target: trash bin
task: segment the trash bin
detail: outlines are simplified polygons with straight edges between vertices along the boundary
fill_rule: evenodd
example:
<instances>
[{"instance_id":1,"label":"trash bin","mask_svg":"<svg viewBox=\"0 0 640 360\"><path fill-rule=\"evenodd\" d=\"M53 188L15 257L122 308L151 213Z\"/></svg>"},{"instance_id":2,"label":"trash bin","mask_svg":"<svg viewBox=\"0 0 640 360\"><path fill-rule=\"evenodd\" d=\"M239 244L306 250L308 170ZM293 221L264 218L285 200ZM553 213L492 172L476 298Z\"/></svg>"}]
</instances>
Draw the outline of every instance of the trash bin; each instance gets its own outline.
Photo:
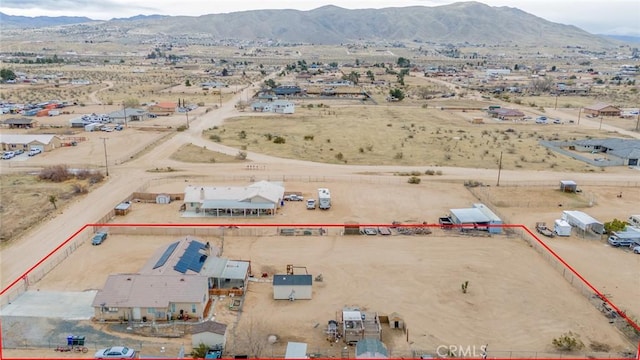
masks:
<instances>
[{"instance_id":1,"label":"trash bin","mask_svg":"<svg viewBox=\"0 0 640 360\"><path fill-rule=\"evenodd\" d=\"M73 335L69 335L68 337L67 335L67 345L69 346L73 346L74 335L73 337Z\"/></svg>"},{"instance_id":2,"label":"trash bin","mask_svg":"<svg viewBox=\"0 0 640 360\"><path fill-rule=\"evenodd\" d=\"M77 343L76 345L80 346L84 346L85 344L85 336L78 336L77 339Z\"/></svg>"}]
</instances>

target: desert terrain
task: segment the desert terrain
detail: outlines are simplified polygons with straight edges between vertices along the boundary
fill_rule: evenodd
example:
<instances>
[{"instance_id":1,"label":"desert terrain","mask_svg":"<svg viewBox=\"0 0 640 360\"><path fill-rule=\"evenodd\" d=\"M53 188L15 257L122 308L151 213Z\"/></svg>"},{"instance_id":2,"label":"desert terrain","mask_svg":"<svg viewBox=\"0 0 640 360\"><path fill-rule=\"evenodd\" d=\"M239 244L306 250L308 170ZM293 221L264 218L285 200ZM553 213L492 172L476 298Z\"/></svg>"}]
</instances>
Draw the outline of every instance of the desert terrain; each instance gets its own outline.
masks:
<instances>
[{"instance_id":1,"label":"desert terrain","mask_svg":"<svg viewBox=\"0 0 640 360\"><path fill-rule=\"evenodd\" d=\"M183 84L186 77L195 84L208 78L199 70L181 70L170 75L160 69L131 73L131 65L108 65L98 70L75 67L63 71L96 82L86 87L49 86L4 90L0 94L26 101L39 96L62 97L80 101L69 114L41 119L42 128L27 130L2 130L6 133L58 133L70 137L83 137L77 146L62 148L33 157L2 160L3 205L23 203L21 208L51 207L46 197L58 190L58 208L27 220L18 212L2 212L3 223L17 224L2 245L1 282L3 289L86 224L98 222L132 192L181 193L187 184L245 185L258 180L282 181L286 189L312 198L319 186L329 187L336 201L329 212L307 211L302 203L287 202L276 217L265 219L232 219L239 223L389 223L397 221L434 223L452 208L468 207L479 200L494 208L507 223L533 227L537 221L553 222L566 209L581 209L606 222L638 212L640 172L626 167L598 168L547 150L537 143L543 139L566 140L593 137L639 137L630 123L617 119L581 119L577 109L585 99L556 98L512 99L483 97L452 82L426 79L418 73L407 77L407 100L399 103L385 103L388 87L370 88L375 105L349 101L295 99L296 113L289 116L252 113L241 105L257 93L263 79L258 70L232 79L230 87L216 94ZM232 326L227 355L242 353L242 338L277 335L279 342L252 356L283 356L286 341L308 341L310 351L327 357L340 357L340 350L325 341L322 329L342 306L357 306L382 313L398 312L407 319L410 340L387 329L385 340L393 357L412 357L416 351L431 352L440 344L491 344L492 357L500 357L512 351L525 357L536 353L555 354L551 340L568 332L577 333L589 351L605 356L633 351L635 344L622 334L540 254L515 234L486 237L463 236L437 230L426 236L340 236L337 230L321 237L246 236L226 234L223 256L250 260L255 273L278 273L288 264L306 266L313 275L322 274L325 281L315 284L313 301L273 302L270 283L252 282L240 314L228 310L225 298L218 301L215 318ZM127 236L115 233L100 247L88 246L87 241L39 282L29 284L29 290L79 292L100 288L109 273L135 271L158 246L173 240L171 236ZM587 239L575 236L544 241L634 319L638 318L640 255L607 246L603 239ZM192 112L131 123L121 132L81 132L68 128L68 120L81 114L102 113L118 110L126 99L175 101L179 96L202 105ZM57 164L108 172L103 182L91 186L87 194L64 196L68 184L42 186L27 178L44 167ZM108 220L119 223L227 223L229 219L182 218L178 202L166 206L135 203L129 215ZM559 125L535 125L532 120L516 123L489 119L480 111L442 110L444 106L482 108L495 103L519 108L532 118L543 114L563 120ZM169 340L137 337L91 322L86 326L126 338L145 355L160 356L159 346L175 353L180 346L190 347L189 337ZM48 357L61 356L41 343L31 349L3 348L5 357ZM572 196L557 191L559 180L575 179L583 192ZM453 99L419 97L421 87L439 93L449 89L459 95ZM21 184L38 196L11 198ZM61 330L53 328L42 336L55 346ZM487 185L470 190L463 184L471 180ZM274 144L267 135L286 138L285 144ZM470 281L470 292L462 294L459 283ZM420 184L408 184L409 176L420 177ZM485 124L470 124L476 117L484 117ZM92 350L104 344L94 340Z\"/></svg>"}]
</instances>

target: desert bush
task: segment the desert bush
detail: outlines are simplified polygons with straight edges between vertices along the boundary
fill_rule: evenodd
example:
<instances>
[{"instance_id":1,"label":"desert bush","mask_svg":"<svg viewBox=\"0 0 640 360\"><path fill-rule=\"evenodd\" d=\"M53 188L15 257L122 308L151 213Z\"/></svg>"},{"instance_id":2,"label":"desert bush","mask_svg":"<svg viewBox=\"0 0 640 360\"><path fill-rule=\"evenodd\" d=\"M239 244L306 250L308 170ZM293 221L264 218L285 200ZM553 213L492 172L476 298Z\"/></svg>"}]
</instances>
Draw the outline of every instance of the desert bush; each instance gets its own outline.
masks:
<instances>
[{"instance_id":1,"label":"desert bush","mask_svg":"<svg viewBox=\"0 0 640 360\"><path fill-rule=\"evenodd\" d=\"M475 180L468 180L464 182L464 186L469 187L474 187L483 186L483 183Z\"/></svg>"},{"instance_id":2,"label":"desert bush","mask_svg":"<svg viewBox=\"0 0 640 360\"><path fill-rule=\"evenodd\" d=\"M589 346L592 351L599 352L608 352L611 350L611 346L607 344L596 341L593 341Z\"/></svg>"},{"instance_id":3,"label":"desert bush","mask_svg":"<svg viewBox=\"0 0 640 360\"><path fill-rule=\"evenodd\" d=\"M91 184L95 184L100 182L104 180L104 175L100 172L92 172L89 178L89 183Z\"/></svg>"},{"instance_id":4,"label":"desert bush","mask_svg":"<svg viewBox=\"0 0 640 360\"><path fill-rule=\"evenodd\" d=\"M84 180L88 179L91 175L91 171L90 171L86 169L82 169L78 171L75 174L76 179L83 180Z\"/></svg>"},{"instance_id":5,"label":"desert bush","mask_svg":"<svg viewBox=\"0 0 640 360\"><path fill-rule=\"evenodd\" d=\"M305 135L304 138L304 140L311 141L315 140L314 139L314 135Z\"/></svg>"},{"instance_id":6,"label":"desert bush","mask_svg":"<svg viewBox=\"0 0 640 360\"><path fill-rule=\"evenodd\" d=\"M413 176L409 178L408 181L409 184L420 184L421 180L422 179L416 176Z\"/></svg>"},{"instance_id":7,"label":"desert bush","mask_svg":"<svg viewBox=\"0 0 640 360\"><path fill-rule=\"evenodd\" d=\"M568 351L579 350L583 348L584 346L583 342L579 339L579 335L575 334L571 332L568 332L552 340L552 344L557 350L564 351Z\"/></svg>"},{"instance_id":8,"label":"desert bush","mask_svg":"<svg viewBox=\"0 0 640 360\"><path fill-rule=\"evenodd\" d=\"M430 169L425 171L425 175L429 175L431 176L435 175L436 172L434 170Z\"/></svg>"},{"instance_id":9,"label":"desert bush","mask_svg":"<svg viewBox=\"0 0 640 360\"><path fill-rule=\"evenodd\" d=\"M280 136L276 136L273 140L274 143L278 144L282 144L286 143L286 139L285 138Z\"/></svg>"},{"instance_id":10,"label":"desert bush","mask_svg":"<svg viewBox=\"0 0 640 360\"><path fill-rule=\"evenodd\" d=\"M342 160L344 159L344 155L340 152L336 154L335 157L338 160Z\"/></svg>"},{"instance_id":11,"label":"desert bush","mask_svg":"<svg viewBox=\"0 0 640 360\"><path fill-rule=\"evenodd\" d=\"M220 136L213 134L215 135L211 135L210 134L209 139L215 142L220 142L221 140Z\"/></svg>"},{"instance_id":12,"label":"desert bush","mask_svg":"<svg viewBox=\"0 0 640 360\"><path fill-rule=\"evenodd\" d=\"M62 182L68 180L72 178L72 174L70 173L67 165L55 165L42 169L39 174L39 178L42 180L46 180L56 182Z\"/></svg>"},{"instance_id":13,"label":"desert bush","mask_svg":"<svg viewBox=\"0 0 640 360\"><path fill-rule=\"evenodd\" d=\"M185 125L181 125L179 126L175 129L179 132L185 131L187 128L187 126Z\"/></svg>"},{"instance_id":14,"label":"desert bush","mask_svg":"<svg viewBox=\"0 0 640 360\"><path fill-rule=\"evenodd\" d=\"M72 189L73 193L77 195L81 194L85 194L89 192L88 191L87 186L81 183L75 183L73 184L72 185Z\"/></svg>"},{"instance_id":15,"label":"desert bush","mask_svg":"<svg viewBox=\"0 0 640 360\"><path fill-rule=\"evenodd\" d=\"M394 159L399 160L403 158L403 153L401 152L399 152L394 155Z\"/></svg>"},{"instance_id":16,"label":"desert bush","mask_svg":"<svg viewBox=\"0 0 640 360\"><path fill-rule=\"evenodd\" d=\"M247 157L247 152L243 151L239 151L236 156L236 159L241 160L245 160Z\"/></svg>"}]
</instances>

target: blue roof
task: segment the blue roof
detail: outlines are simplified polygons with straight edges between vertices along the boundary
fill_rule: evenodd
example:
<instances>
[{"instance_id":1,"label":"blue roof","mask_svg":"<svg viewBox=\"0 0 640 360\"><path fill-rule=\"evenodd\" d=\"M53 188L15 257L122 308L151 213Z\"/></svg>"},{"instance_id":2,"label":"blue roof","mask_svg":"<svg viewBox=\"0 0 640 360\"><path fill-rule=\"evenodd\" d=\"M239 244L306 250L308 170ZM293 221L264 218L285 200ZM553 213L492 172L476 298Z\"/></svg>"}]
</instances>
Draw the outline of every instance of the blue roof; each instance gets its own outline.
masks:
<instances>
[{"instance_id":1,"label":"blue roof","mask_svg":"<svg viewBox=\"0 0 640 360\"><path fill-rule=\"evenodd\" d=\"M189 270L199 273L203 266L208 256L206 254L202 254L199 250L205 249L206 245L196 241L191 241L178 262L173 269L184 274Z\"/></svg>"},{"instance_id":2,"label":"blue roof","mask_svg":"<svg viewBox=\"0 0 640 360\"><path fill-rule=\"evenodd\" d=\"M299 286L312 285L312 275L274 275L273 282L273 286L284 285L295 286Z\"/></svg>"},{"instance_id":3,"label":"blue roof","mask_svg":"<svg viewBox=\"0 0 640 360\"><path fill-rule=\"evenodd\" d=\"M179 242L176 242L169 245L163 254L156 263L153 268L154 269L158 268L163 266L179 244Z\"/></svg>"}]
</instances>

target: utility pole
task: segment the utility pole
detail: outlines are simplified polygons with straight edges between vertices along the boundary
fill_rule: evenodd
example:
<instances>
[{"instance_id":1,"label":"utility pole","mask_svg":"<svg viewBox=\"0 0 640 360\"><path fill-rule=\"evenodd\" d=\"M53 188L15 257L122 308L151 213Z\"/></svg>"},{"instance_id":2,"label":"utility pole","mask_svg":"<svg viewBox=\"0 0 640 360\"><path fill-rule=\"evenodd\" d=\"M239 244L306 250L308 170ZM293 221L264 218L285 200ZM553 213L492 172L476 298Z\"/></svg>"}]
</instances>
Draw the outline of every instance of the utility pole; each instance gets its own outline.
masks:
<instances>
[{"instance_id":1,"label":"utility pole","mask_svg":"<svg viewBox=\"0 0 640 360\"><path fill-rule=\"evenodd\" d=\"M556 92L555 100L555 104L554 109L557 109L558 99L558 95Z\"/></svg>"},{"instance_id":2,"label":"utility pole","mask_svg":"<svg viewBox=\"0 0 640 360\"><path fill-rule=\"evenodd\" d=\"M600 119L600 121L599 130L603 129L602 128L603 117L601 114Z\"/></svg>"},{"instance_id":3,"label":"utility pole","mask_svg":"<svg viewBox=\"0 0 640 360\"><path fill-rule=\"evenodd\" d=\"M188 130L189 127L189 120L188 111L185 112L186 118L186 126Z\"/></svg>"},{"instance_id":4,"label":"utility pole","mask_svg":"<svg viewBox=\"0 0 640 360\"><path fill-rule=\"evenodd\" d=\"M108 138L102 137L101 138L103 141L104 150L105 162L105 167L106 171L105 171L107 178L109 175L108 164L107 149L106 144L106 140L108 140Z\"/></svg>"},{"instance_id":5,"label":"utility pole","mask_svg":"<svg viewBox=\"0 0 640 360\"><path fill-rule=\"evenodd\" d=\"M496 186L500 186L500 180L502 164L502 160L503 152L501 152L500 155L499 162L498 177Z\"/></svg>"},{"instance_id":6,"label":"utility pole","mask_svg":"<svg viewBox=\"0 0 640 360\"><path fill-rule=\"evenodd\" d=\"M581 113L582 107L580 107L579 110L578 118L577 123L578 126L580 123Z\"/></svg>"},{"instance_id":7,"label":"utility pole","mask_svg":"<svg viewBox=\"0 0 640 360\"><path fill-rule=\"evenodd\" d=\"M126 105L123 101L123 109L124 121L124 125L126 129L127 126L127 120L126 109Z\"/></svg>"}]
</instances>

